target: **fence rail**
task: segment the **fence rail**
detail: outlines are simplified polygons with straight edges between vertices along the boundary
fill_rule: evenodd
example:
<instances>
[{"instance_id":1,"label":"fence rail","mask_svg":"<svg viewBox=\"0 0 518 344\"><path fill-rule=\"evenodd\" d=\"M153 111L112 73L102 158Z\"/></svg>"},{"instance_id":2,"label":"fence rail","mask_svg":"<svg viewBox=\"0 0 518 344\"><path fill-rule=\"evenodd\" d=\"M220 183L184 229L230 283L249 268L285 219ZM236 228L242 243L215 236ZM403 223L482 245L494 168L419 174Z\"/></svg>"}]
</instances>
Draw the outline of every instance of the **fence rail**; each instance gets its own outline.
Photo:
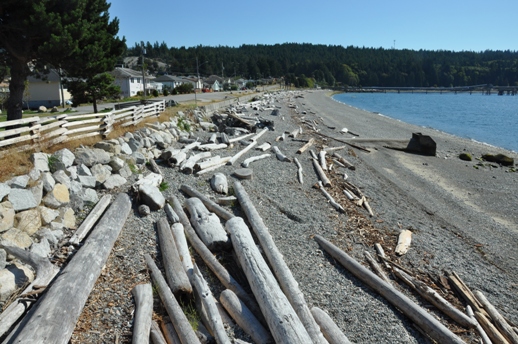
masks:
<instances>
[{"instance_id":1,"label":"fence rail","mask_svg":"<svg viewBox=\"0 0 518 344\"><path fill-rule=\"evenodd\" d=\"M0 124L0 130L3 128L13 127L15 128L0 131L0 157L3 156L6 150L16 145L16 150L21 151L33 149L41 142L51 145L62 142L70 141L92 136L99 135L105 137L112 131L115 124L119 124L125 127L138 124L142 120L153 116L158 117L165 109L165 100L154 101L150 104L139 106L134 106L122 109L104 113L90 114L64 114L56 116L42 117L35 116L18 120L2 122Z\"/></svg>"}]
</instances>

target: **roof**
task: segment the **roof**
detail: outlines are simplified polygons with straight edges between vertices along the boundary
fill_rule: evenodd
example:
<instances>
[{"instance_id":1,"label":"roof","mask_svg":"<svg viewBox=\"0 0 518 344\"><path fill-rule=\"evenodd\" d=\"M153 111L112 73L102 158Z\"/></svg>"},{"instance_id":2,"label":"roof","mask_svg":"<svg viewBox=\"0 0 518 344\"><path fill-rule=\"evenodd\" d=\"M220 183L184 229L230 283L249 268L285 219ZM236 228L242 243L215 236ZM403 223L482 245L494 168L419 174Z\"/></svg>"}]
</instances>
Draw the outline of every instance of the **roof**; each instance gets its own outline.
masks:
<instances>
[{"instance_id":1,"label":"roof","mask_svg":"<svg viewBox=\"0 0 518 344\"><path fill-rule=\"evenodd\" d=\"M48 73L40 73L36 72L32 75L30 75L27 79L28 81L33 83L36 82L48 82L46 81L54 82L58 82L59 80L59 75L55 69L51 69L46 72Z\"/></svg>"},{"instance_id":2,"label":"roof","mask_svg":"<svg viewBox=\"0 0 518 344\"><path fill-rule=\"evenodd\" d=\"M161 75L155 79L155 81L166 82L180 82L184 80L185 79L180 77L169 75Z\"/></svg>"},{"instance_id":3,"label":"roof","mask_svg":"<svg viewBox=\"0 0 518 344\"><path fill-rule=\"evenodd\" d=\"M142 73L141 71L137 71L127 68L117 67L111 72L109 73L112 75L116 78L127 78L138 77L142 77ZM147 79L149 79L149 76L146 76Z\"/></svg>"}]
</instances>

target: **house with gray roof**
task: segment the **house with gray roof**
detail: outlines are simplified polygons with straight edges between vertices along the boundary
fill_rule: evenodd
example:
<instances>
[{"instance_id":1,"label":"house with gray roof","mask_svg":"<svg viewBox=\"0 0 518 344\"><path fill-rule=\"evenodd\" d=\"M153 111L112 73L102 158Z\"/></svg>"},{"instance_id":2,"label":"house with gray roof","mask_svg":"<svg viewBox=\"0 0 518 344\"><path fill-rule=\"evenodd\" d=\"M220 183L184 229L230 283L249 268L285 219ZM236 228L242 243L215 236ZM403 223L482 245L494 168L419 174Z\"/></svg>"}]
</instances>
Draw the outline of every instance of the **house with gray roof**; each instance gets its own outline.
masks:
<instances>
[{"instance_id":1,"label":"house with gray roof","mask_svg":"<svg viewBox=\"0 0 518 344\"><path fill-rule=\"evenodd\" d=\"M141 71L137 71L127 68L120 67L116 67L116 69L109 73L115 77L115 84L121 87L121 93L122 97L132 97L137 95L137 92L143 92L144 88L144 82ZM151 90L152 86L150 82L153 77L147 75L145 76L146 88L147 90Z\"/></svg>"}]
</instances>

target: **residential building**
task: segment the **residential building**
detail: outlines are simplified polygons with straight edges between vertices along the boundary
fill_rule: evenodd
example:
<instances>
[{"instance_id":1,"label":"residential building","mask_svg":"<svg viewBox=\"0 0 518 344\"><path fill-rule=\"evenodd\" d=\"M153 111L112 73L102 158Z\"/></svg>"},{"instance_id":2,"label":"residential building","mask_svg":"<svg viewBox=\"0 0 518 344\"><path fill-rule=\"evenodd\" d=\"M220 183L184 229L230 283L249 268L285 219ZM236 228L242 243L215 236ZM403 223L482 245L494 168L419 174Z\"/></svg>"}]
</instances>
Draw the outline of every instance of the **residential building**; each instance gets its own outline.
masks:
<instances>
[{"instance_id":1,"label":"residential building","mask_svg":"<svg viewBox=\"0 0 518 344\"><path fill-rule=\"evenodd\" d=\"M163 85L171 89L171 90L187 82L184 78L176 76L170 75L162 75L155 78L154 81L162 83Z\"/></svg>"},{"instance_id":2,"label":"residential building","mask_svg":"<svg viewBox=\"0 0 518 344\"><path fill-rule=\"evenodd\" d=\"M118 67L113 71L109 73L114 76L115 80L115 84L121 88L121 97L132 97L137 95L137 92L144 92L144 84L141 71L136 71L128 68ZM147 75L145 77L146 86L146 90L152 89L150 80L155 79Z\"/></svg>"},{"instance_id":3,"label":"residential building","mask_svg":"<svg viewBox=\"0 0 518 344\"><path fill-rule=\"evenodd\" d=\"M27 78L28 84L27 90L24 92L23 103L23 107L27 106L30 108L36 108L43 106L49 108L62 105L65 101L65 103L73 98L64 85L62 85L63 79L55 69L51 69L47 74L32 75Z\"/></svg>"}]
</instances>

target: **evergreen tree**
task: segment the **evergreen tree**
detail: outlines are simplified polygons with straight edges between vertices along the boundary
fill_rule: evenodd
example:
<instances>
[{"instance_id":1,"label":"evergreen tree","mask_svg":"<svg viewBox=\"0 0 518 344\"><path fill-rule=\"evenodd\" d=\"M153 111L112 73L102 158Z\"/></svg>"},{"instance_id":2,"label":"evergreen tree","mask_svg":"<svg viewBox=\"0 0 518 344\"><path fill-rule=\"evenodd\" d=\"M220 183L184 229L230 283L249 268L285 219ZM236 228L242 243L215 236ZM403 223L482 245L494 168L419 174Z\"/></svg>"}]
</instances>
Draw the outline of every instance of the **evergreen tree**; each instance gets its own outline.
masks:
<instances>
[{"instance_id":1,"label":"evergreen tree","mask_svg":"<svg viewBox=\"0 0 518 344\"><path fill-rule=\"evenodd\" d=\"M84 103L93 103L94 109L94 113L98 113L97 106L97 101L105 97L112 98L117 97L121 91L120 87L114 84L114 77L108 73L102 73L93 77L87 81L80 79L71 80L66 83L69 91L73 96L75 106Z\"/></svg>"},{"instance_id":2,"label":"evergreen tree","mask_svg":"<svg viewBox=\"0 0 518 344\"><path fill-rule=\"evenodd\" d=\"M118 19L110 21L108 12L110 5L104 0L3 0L0 12L0 50L10 68L11 79L10 86L10 95L7 106L8 120L14 120L22 118L22 103L24 87L24 82L34 69L49 64L58 69L64 68L70 75L84 77L87 81L97 74L111 69L116 60L117 56L121 54L125 46L125 41L114 37L118 31Z\"/></svg>"}]
</instances>

